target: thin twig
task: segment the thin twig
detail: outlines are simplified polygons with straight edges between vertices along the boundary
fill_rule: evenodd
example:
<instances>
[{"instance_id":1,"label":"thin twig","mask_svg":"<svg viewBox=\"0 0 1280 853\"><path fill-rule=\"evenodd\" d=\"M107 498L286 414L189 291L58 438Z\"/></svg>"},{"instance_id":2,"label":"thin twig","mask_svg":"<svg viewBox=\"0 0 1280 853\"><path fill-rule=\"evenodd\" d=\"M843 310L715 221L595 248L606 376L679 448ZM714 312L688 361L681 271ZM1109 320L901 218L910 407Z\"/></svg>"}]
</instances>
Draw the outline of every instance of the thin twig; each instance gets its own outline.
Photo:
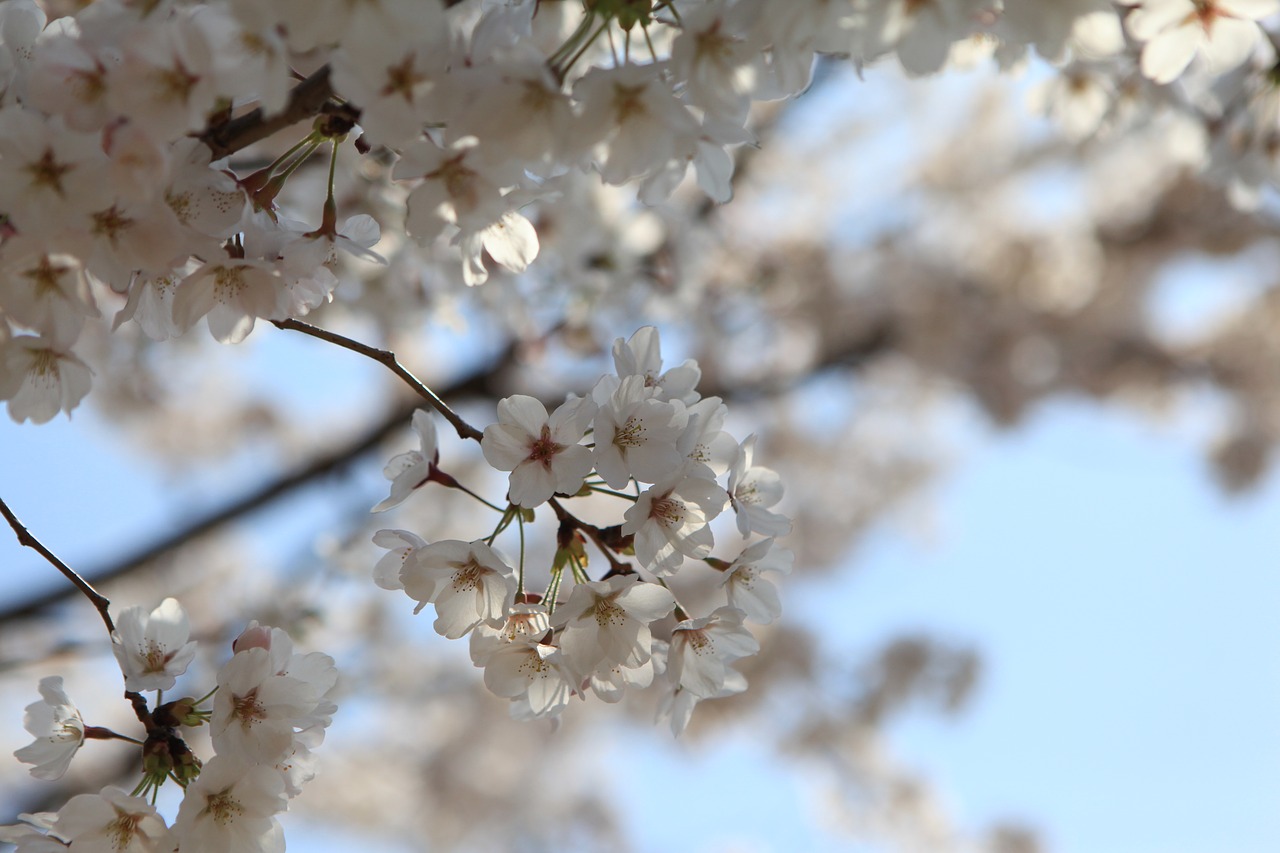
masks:
<instances>
[{"instance_id":1,"label":"thin twig","mask_svg":"<svg viewBox=\"0 0 1280 853\"><path fill-rule=\"evenodd\" d=\"M85 595L97 610L107 628L109 634L114 634L115 627L109 612L110 601L102 595L88 582L59 558L28 531L4 501L0 498L0 511L13 529L20 544L35 550L57 569L78 589Z\"/></svg>"},{"instance_id":2,"label":"thin twig","mask_svg":"<svg viewBox=\"0 0 1280 853\"><path fill-rule=\"evenodd\" d=\"M278 329L297 331L339 346L365 356L384 365L403 380L433 408L453 426L460 438L480 441L484 434L468 423L449 407L444 401L400 363L394 353L366 345L347 337L292 319L272 321Z\"/></svg>"},{"instance_id":3,"label":"thin twig","mask_svg":"<svg viewBox=\"0 0 1280 853\"><path fill-rule=\"evenodd\" d=\"M617 559L612 548L608 543L601 529L580 519L562 506L559 500L553 497L548 502L560 522L566 523L586 534L598 548L611 566L610 572L604 576L623 574L635 574L635 569L631 565Z\"/></svg>"}]
</instances>

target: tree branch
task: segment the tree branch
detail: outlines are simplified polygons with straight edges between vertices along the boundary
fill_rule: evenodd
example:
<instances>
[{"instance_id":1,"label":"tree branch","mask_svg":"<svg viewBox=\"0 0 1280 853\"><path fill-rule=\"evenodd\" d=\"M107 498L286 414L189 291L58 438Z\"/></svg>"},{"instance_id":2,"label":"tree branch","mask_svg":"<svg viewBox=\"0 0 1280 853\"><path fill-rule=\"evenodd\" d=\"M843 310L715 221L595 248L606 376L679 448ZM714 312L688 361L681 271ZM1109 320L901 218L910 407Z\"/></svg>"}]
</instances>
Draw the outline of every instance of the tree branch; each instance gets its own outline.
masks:
<instances>
[{"instance_id":1,"label":"tree branch","mask_svg":"<svg viewBox=\"0 0 1280 853\"><path fill-rule=\"evenodd\" d=\"M334 96L330 80L330 67L325 65L300 82L291 92L285 108L278 113L268 116L260 107L246 114L209 127L199 137L212 152L212 160L219 160L292 125L321 114Z\"/></svg>"},{"instance_id":2,"label":"tree branch","mask_svg":"<svg viewBox=\"0 0 1280 853\"><path fill-rule=\"evenodd\" d=\"M87 581L54 554L28 531L4 501L0 498L0 511L14 531L20 544L35 550L66 577L95 607L107 628L109 635L114 634L115 628L109 612L110 601L102 595Z\"/></svg>"},{"instance_id":3,"label":"tree branch","mask_svg":"<svg viewBox=\"0 0 1280 853\"><path fill-rule=\"evenodd\" d=\"M469 424L448 406L444 401L400 363L391 351L375 348L346 337L294 319L271 321L279 329L297 331L363 355L384 365L404 381L434 409L453 426L460 438L479 441L483 436L481 432Z\"/></svg>"}]
</instances>

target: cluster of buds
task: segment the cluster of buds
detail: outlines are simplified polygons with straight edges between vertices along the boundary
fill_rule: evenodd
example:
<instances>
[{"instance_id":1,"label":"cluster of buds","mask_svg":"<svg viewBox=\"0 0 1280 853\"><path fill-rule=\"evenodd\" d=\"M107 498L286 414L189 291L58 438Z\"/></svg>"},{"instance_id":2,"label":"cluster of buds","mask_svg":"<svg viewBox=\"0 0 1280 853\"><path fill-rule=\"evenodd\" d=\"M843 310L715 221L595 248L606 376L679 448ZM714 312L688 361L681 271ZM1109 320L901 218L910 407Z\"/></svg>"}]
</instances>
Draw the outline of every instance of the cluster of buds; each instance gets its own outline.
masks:
<instances>
[{"instance_id":1,"label":"cluster of buds","mask_svg":"<svg viewBox=\"0 0 1280 853\"><path fill-rule=\"evenodd\" d=\"M41 700L27 707L24 725L36 741L14 753L38 779L60 779L86 739L122 740L141 747L143 777L131 792L110 785L97 793L74 796L57 812L22 816L25 823L0 828L0 840L15 844L18 853L43 853L65 849L111 853L170 853L174 851L284 851L284 839L276 816L315 774L312 750L321 744L336 707L331 698L337 676L332 658L322 653L296 654L285 631L252 624L232 643L233 655L218 671L216 687L202 698L185 697L165 702L163 692L173 688L195 655L197 643L190 641L188 619L176 600L168 599L148 614L138 606L123 611L113 638L113 650L124 674L126 693L145 732L143 741L86 723L65 691L61 676L40 681ZM171 827L155 807L157 790L170 780L183 789L182 800ZM185 743L182 730L208 724L215 755L203 763ZM154 706L141 694L156 691Z\"/></svg>"},{"instance_id":2,"label":"cluster of buds","mask_svg":"<svg viewBox=\"0 0 1280 853\"><path fill-rule=\"evenodd\" d=\"M490 535L473 541L447 539L428 543L412 531L384 529L373 540L389 552L375 566L374 579L382 588L401 589L422 608L435 605L435 630L453 640L469 635L471 655L491 692L512 700L512 716L523 719L559 716L574 695L616 702L627 688L663 683L673 730L681 732L697 702L742 692L747 682L731 664L759 649L745 622L769 623L780 613L777 592L767 575L789 571L792 555L773 538L790 531L791 521L773 509L784 493L777 473L754 463L754 436L738 443L723 427L728 409L719 397L699 397L700 369L692 360L663 373L657 329L645 327L613 347L616 373L601 377L587 397L572 396L550 413L536 398L516 395L498 402L498 422L484 429L481 445L486 462L509 475L506 505ZM387 510L430 482L461 488L455 478L441 470L434 426L430 416L421 411L412 419L422 447L394 458L386 468L392 494L373 509ZM678 601L670 583L691 563L720 573L726 603L704 616L693 617ZM533 592L525 568L524 529L544 506L556 524L556 548L544 590ZM617 523L602 526L584 521L571 508L573 500L602 497L622 503ZM712 522L727 511L734 513L741 544L730 559L715 557ZM496 538L514 525L520 529L520 551L515 568L496 551ZM594 580L587 571L588 545L603 556L609 569ZM669 640L654 638L659 627Z\"/></svg>"}]
</instances>

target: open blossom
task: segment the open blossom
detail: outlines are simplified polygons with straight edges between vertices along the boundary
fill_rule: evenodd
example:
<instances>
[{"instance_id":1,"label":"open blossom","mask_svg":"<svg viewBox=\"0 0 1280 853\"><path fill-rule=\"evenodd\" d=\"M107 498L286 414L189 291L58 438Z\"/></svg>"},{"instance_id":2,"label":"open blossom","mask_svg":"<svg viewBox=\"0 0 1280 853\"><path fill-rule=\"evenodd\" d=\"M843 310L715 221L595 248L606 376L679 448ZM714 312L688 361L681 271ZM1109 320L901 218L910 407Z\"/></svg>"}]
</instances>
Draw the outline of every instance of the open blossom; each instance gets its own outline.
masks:
<instances>
[{"instance_id":1,"label":"open blossom","mask_svg":"<svg viewBox=\"0 0 1280 853\"><path fill-rule=\"evenodd\" d=\"M600 388L609 386L606 376L592 393L600 405L594 421L594 462L597 472L613 489L623 488L632 476L643 482L655 482L674 473L684 461L678 443L689 421L683 402L663 402L652 395L642 375L628 375L610 393Z\"/></svg>"},{"instance_id":2,"label":"open blossom","mask_svg":"<svg viewBox=\"0 0 1280 853\"><path fill-rule=\"evenodd\" d=\"M578 491L593 465L591 450L579 444L597 407L590 398L575 398L564 403L550 416L541 402L530 396L516 395L498 402L498 422L484 429L482 449L487 461L498 470L510 471L510 498L513 503L526 507L534 507L544 502L556 493L571 494Z\"/></svg>"},{"instance_id":3,"label":"open blossom","mask_svg":"<svg viewBox=\"0 0 1280 853\"><path fill-rule=\"evenodd\" d=\"M73 797L59 811L52 831L69 841L72 853L171 853L177 848L177 841L153 805L118 788L107 786L97 794L83 794Z\"/></svg>"},{"instance_id":4,"label":"open blossom","mask_svg":"<svg viewBox=\"0 0 1280 853\"><path fill-rule=\"evenodd\" d=\"M690 359L663 373L659 333L655 326L640 327L626 342L621 337L615 340L612 350L616 371L619 378L635 375L643 377L645 387L656 389L656 397L661 400L678 400L686 404L691 404L698 400L697 384L701 377L701 370L695 360Z\"/></svg>"},{"instance_id":5,"label":"open blossom","mask_svg":"<svg viewBox=\"0 0 1280 853\"><path fill-rule=\"evenodd\" d=\"M373 572L374 581L380 588L393 590L404 588L400 576L404 567L418 550L427 546L425 540L410 531L394 529L383 529L376 532L373 537L374 544L389 551L376 562Z\"/></svg>"},{"instance_id":6,"label":"open blossom","mask_svg":"<svg viewBox=\"0 0 1280 853\"><path fill-rule=\"evenodd\" d=\"M251 332L257 318L271 318L278 315L280 277L267 263L240 259L227 259L204 264L195 270L178 286L173 299L173 315L175 323L185 331L207 314L209 329L215 339L223 343L239 343Z\"/></svg>"},{"instance_id":7,"label":"open blossom","mask_svg":"<svg viewBox=\"0 0 1280 853\"><path fill-rule=\"evenodd\" d=\"M561 650L555 646L524 638L519 638L509 642L505 641L493 648L484 659L484 679L486 687L496 695L514 700L512 715L518 719L533 719L558 715L567 704L572 692L572 680L563 663Z\"/></svg>"},{"instance_id":8,"label":"open blossom","mask_svg":"<svg viewBox=\"0 0 1280 853\"><path fill-rule=\"evenodd\" d=\"M274 815L285 810L287 803L284 793L284 781L279 771L269 766L245 764L223 755L217 755L205 764L198 778L187 788L173 828L181 840L182 850L203 853L283 853L285 846L283 833Z\"/></svg>"},{"instance_id":9,"label":"open blossom","mask_svg":"<svg viewBox=\"0 0 1280 853\"><path fill-rule=\"evenodd\" d=\"M71 350L72 338L22 335L0 343L0 399L7 399L10 417L17 423L28 419L37 424L48 422L60 411L71 412L91 389L91 370Z\"/></svg>"},{"instance_id":10,"label":"open blossom","mask_svg":"<svg viewBox=\"0 0 1280 853\"><path fill-rule=\"evenodd\" d=\"M775 545L775 539L769 538L753 544L745 549L723 574L722 585L726 590L729 605L744 612L747 619L760 624L769 624L781 614L781 606L777 590L773 583L764 576L765 572L790 573L795 554L788 549Z\"/></svg>"},{"instance_id":11,"label":"open blossom","mask_svg":"<svg viewBox=\"0 0 1280 853\"><path fill-rule=\"evenodd\" d=\"M1126 25L1133 38L1144 43L1141 59L1142 73L1158 83L1168 83L1181 75L1197 54L1202 57L1209 72L1215 74L1231 70L1244 63L1260 42L1262 33L1257 21L1280 11L1280 0L1145 0L1126 17Z\"/></svg>"},{"instance_id":12,"label":"open blossom","mask_svg":"<svg viewBox=\"0 0 1280 853\"><path fill-rule=\"evenodd\" d=\"M788 518L768 509L782 499L783 488L780 476L771 469L754 465L755 435L743 441L729 475L728 491L731 504L737 516L737 526L744 537L756 532L769 536L784 535L790 531L791 523Z\"/></svg>"},{"instance_id":13,"label":"open blossom","mask_svg":"<svg viewBox=\"0 0 1280 853\"><path fill-rule=\"evenodd\" d=\"M656 584L641 582L636 575L616 575L606 580L576 584L567 601L556 610L552 621L554 626L563 628L561 646L570 669L585 679L600 670L607 671L619 666L630 668L643 666L651 657L652 635L649 625L670 613L676 604L674 598L668 590Z\"/></svg>"},{"instance_id":14,"label":"open blossom","mask_svg":"<svg viewBox=\"0 0 1280 853\"><path fill-rule=\"evenodd\" d=\"M25 813L18 816L20 823L9 825L0 825L0 842L16 845L13 853L64 853L67 845L52 829L53 825L57 818L57 813L41 812L34 814Z\"/></svg>"},{"instance_id":15,"label":"open blossom","mask_svg":"<svg viewBox=\"0 0 1280 853\"><path fill-rule=\"evenodd\" d=\"M731 607L720 607L709 616L680 622L672 633L667 660L667 678L681 689L701 698L713 698L734 681L731 663L758 652L759 644L743 624L744 612Z\"/></svg>"},{"instance_id":16,"label":"open blossom","mask_svg":"<svg viewBox=\"0 0 1280 853\"><path fill-rule=\"evenodd\" d=\"M294 751L297 733L328 725L335 707L328 697L337 679L332 657L320 653L294 654L286 634L278 629L267 630L255 625L246 630L233 646L237 651L218 673L218 691L215 696L210 731L215 750L221 755L230 756L245 764L273 764Z\"/></svg>"},{"instance_id":17,"label":"open blossom","mask_svg":"<svg viewBox=\"0 0 1280 853\"><path fill-rule=\"evenodd\" d=\"M132 691L167 690L173 687L177 677L183 673L194 657L197 644L189 639L189 624L186 614L175 599L167 598L147 616L142 607L129 607L117 619L117 629L113 639L113 651L124 673L126 689Z\"/></svg>"},{"instance_id":18,"label":"open blossom","mask_svg":"<svg viewBox=\"0 0 1280 853\"><path fill-rule=\"evenodd\" d=\"M381 512L398 505L412 492L427 482L431 467L438 458L438 438L434 421L429 412L419 409L412 415L412 426L419 439L419 450L399 454L391 459L382 473L391 483L389 496L373 507L371 512Z\"/></svg>"},{"instance_id":19,"label":"open blossom","mask_svg":"<svg viewBox=\"0 0 1280 853\"><path fill-rule=\"evenodd\" d=\"M715 542L708 523L721 512L726 502L725 492L715 481L699 477L685 477L656 485L642 493L635 503L624 515L623 534L634 535L636 556L644 566L660 576L670 575L680 568L685 556L698 559L709 555Z\"/></svg>"},{"instance_id":20,"label":"open blossom","mask_svg":"<svg viewBox=\"0 0 1280 853\"><path fill-rule=\"evenodd\" d=\"M406 594L420 603L414 612L420 612L427 603L434 603L438 612L434 627L441 634L451 639L458 639L481 623L497 626L502 624L514 598L516 583L514 571L501 560L488 545L480 541L468 543L456 540L442 540L417 550L412 560L407 560L400 575Z\"/></svg>"},{"instance_id":21,"label":"open blossom","mask_svg":"<svg viewBox=\"0 0 1280 853\"><path fill-rule=\"evenodd\" d=\"M26 707L23 726L36 739L32 744L15 751L14 755L21 762L34 765L30 772L37 778L54 781L65 774L72 758L85 740L85 726L79 711L64 691L62 677L52 676L40 680L39 689L42 700Z\"/></svg>"}]
</instances>

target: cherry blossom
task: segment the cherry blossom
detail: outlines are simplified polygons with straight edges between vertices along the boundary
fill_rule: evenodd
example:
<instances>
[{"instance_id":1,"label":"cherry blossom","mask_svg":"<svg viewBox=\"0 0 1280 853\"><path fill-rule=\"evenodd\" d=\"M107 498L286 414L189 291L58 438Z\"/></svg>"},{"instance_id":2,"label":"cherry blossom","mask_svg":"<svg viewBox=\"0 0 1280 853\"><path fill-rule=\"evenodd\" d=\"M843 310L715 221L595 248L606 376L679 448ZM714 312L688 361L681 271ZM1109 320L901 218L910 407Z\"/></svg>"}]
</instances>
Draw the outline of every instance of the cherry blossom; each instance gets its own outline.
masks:
<instances>
[{"instance_id":1,"label":"cherry blossom","mask_svg":"<svg viewBox=\"0 0 1280 853\"><path fill-rule=\"evenodd\" d=\"M601 670L607 671L619 666L633 668L642 666L650 659L652 636L649 625L670 613L676 603L670 592L658 585L643 582L633 575L615 577L575 585L569 599L556 610L551 624L562 629L561 644L568 666L581 677L586 678Z\"/></svg>"},{"instance_id":2,"label":"cherry blossom","mask_svg":"<svg viewBox=\"0 0 1280 853\"><path fill-rule=\"evenodd\" d=\"M783 535L790 531L791 523L786 517L768 509L782 499L783 489L781 478L774 470L754 465L755 436L749 436L740 447L735 461L729 473L728 493L730 502L737 516L737 527L744 537L754 532L769 536Z\"/></svg>"},{"instance_id":3,"label":"cherry blossom","mask_svg":"<svg viewBox=\"0 0 1280 853\"><path fill-rule=\"evenodd\" d=\"M407 451L392 458L384 469L383 474L391 483L390 495L373 507L371 512L381 512L400 504L415 490L424 485L428 480L431 468L438 457L438 440L434 420L429 412L419 409L413 415L411 421L413 429L419 440L419 450Z\"/></svg>"},{"instance_id":4,"label":"cherry blossom","mask_svg":"<svg viewBox=\"0 0 1280 853\"><path fill-rule=\"evenodd\" d=\"M1207 72L1214 74L1231 70L1244 62L1262 40L1257 21L1280 11L1280 0L1144 0L1126 19L1126 26L1134 38L1145 43L1141 60L1142 72L1157 83L1168 83L1180 76L1197 54L1204 58Z\"/></svg>"},{"instance_id":5,"label":"cherry blossom","mask_svg":"<svg viewBox=\"0 0 1280 853\"><path fill-rule=\"evenodd\" d=\"M36 778L54 780L64 775L73 757L85 740L85 725L79 711L64 692L62 679L59 675L42 678L38 687L43 700L26 706L23 724L25 729L37 739L33 743L16 751L14 755L21 762L34 765L30 772Z\"/></svg>"},{"instance_id":6,"label":"cherry blossom","mask_svg":"<svg viewBox=\"0 0 1280 853\"><path fill-rule=\"evenodd\" d=\"M83 794L73 797L59 811L52 830L70 842L69 849L75 853L172 853L177 847L177 841L154 806L113 786L107 786L97 794Z\"/></svg>"},{"instance_id":7,"label":"cherry blossom","mask_svg":"<svg viewBox=\"0 0 1280 853\"><path fill-rule=\"evenodd\" d=\"M644 492L624 515L623 534L634 535L636 556L644 566L660 576L669 576L679 569L685 557L699 559L708 555L715 543L708 523L721 512L727 501L725 492L715 481L699 477L681 477L652 487Z\"/></svg>"},{"instance_id":8,"label":"cherry blossom","mask_svg":"<svg viewBox=\"0 0 1280 853\"><path fill-rule=\"evenodd\" d=\"M279 772L270 766L245 764L223 755L217 755L205 764L197 780L187 787L172 830L181 838L182 848L210 853L283 853L285 846L283 833L274 815L285 810L284 780Z\"/></svg>"},{"instance_id":9,"label":"cherry blossom","mask_svg":"<svg viewBox=\"0 0 1280 853\"><path fill-rule=\"evenodd\" d=\"M49 421L60 411L70 412L90 390L92 372L69 348L69 335L50 338L22 335L0 343L0 399L7 399L10 417L18 423L28 419L38 424Z\"/></svg>"},{"instance_id":10,"label":"cherry blossom","mask_svg":"<svg viewBox=\"0 0 1280 853\"><path fill-rule=\"evenodd\" d=\"M759 644L743 624L744 612L731 607L721 607L708 616L681 622L673 631L668 654L667 677L682 690L703 699L715 697L734 681L729 664L759 651Z\"/></svg>"},{"instance_id":11,"label":"cherry blossom","mask_svg":"<svg viewBox=\"0 0 1280 853\"><path fill-rule=\"evenodd\" d=\"M644 482L654 482L675 472L683 461L677 443L688 423L688 413L681 402L665 402L656 398L646 386L645 376L630 375L623 378L613 391L600 400L602 388L608 388L608 383L602 382L592 394L600 405L594 420L594 462L597 472L613 488L623 488L632 477Z\"/></svg>"},{"instance_id":12,"label":"cherry blossom","mask_svg":"<svg viewBox=\"0 0 1280 853\"><path fill-rule=\"evenodd\" d=\"M189 640L189 623L185 612L175 599L167 598L148 615L142 607L131 607L122 612L117 621L117 629L112 649L124 673L126 690L134 691L167 690L173 687L177 677L183 674L196 653L196 643Z\"/></svg>"},{"instance_id":13,"label":"cherry blossom","mask_svg":"<svg viewBox=\"0 0 1280 853\"><path fill-rule=\"evenodd\" d=\"M789 549L776 545L773 537L749 545L725 570L721 583L727 594L729 606L742 611L746 619L761 624L771 623L782 613L777 588L763 573L768 572L787 573L791 571L794 555Z\"/></svg>"},{"instance_id":14,"label":"cherry blossom","mask_svg":"<svg viewBox=\"0 0 1280 853\"><path fill-rule=\"evenodd\" d=\"M420 612L427 603L435 604L437 612L435 630L451 639L458 639L481 623L497 626L503 623L507 611L513 602L516 584L514 573L486 543L479 541L442 540L418 549L411 560L406 560L401 573L401 581L407 595L420 603L414 612Z\"/></svg>"},{"instance_id":15,"label":"cherry blossom","mask_svg":"<svg viewBox=\"0 0 1280 853\"><path fill-rule=\"evenodd\" d=\"M591 450L579 444L596 410L596 404L589 398L570 399L550 415L538 400L524 395L514 395L498 402L498 423L485 428L482 447L486 460L496 469L510 472L510 500L517 505L531 507L539 505L556 493L572 494L578 490L593 466Z\"/></svg>"}]
</instances>

